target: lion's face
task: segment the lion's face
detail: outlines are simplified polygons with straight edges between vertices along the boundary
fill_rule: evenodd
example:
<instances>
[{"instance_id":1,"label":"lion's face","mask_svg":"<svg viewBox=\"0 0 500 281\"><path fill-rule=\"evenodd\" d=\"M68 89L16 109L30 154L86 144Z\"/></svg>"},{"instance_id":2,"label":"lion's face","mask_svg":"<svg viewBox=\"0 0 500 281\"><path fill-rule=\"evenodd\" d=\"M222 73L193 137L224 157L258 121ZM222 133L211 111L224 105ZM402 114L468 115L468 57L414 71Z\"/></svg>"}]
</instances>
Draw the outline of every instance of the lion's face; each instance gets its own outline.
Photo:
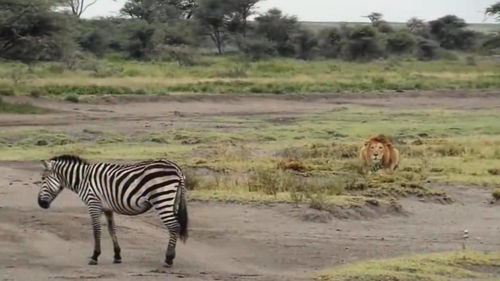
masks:
<instances>
[{"instance_id":1,"label":"lion's face","mask_svg":"<svg viewBox=\"0 0 500 281\"><path fill-rule=\"evenodd\" d=\"M384 144L383 144L379 142L372 142L368 144L368 153L370 160L374 163L380 163L383 159L385 152L386 148L385 148Z\"/></svg>"}]
</instances>

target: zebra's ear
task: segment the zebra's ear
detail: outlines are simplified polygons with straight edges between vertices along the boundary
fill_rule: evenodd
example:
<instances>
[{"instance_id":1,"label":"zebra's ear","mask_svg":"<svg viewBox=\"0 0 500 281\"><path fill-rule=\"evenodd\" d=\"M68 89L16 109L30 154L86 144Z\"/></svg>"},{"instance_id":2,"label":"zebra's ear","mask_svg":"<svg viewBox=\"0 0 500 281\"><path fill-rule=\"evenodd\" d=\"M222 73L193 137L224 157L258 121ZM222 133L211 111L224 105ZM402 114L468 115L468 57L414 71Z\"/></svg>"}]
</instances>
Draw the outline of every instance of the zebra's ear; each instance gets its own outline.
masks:
<instances>
[{"instance_id":1,"label":"zebra's ear","mask_svg":"<svg viewBox=\"0 0 500 281\"><path fill-rule=\"evenodd\" d=\"M44 160L41 161L43 165L46 170L51 170L52 166L50 161Z\"/></svg>"}]
</instances>

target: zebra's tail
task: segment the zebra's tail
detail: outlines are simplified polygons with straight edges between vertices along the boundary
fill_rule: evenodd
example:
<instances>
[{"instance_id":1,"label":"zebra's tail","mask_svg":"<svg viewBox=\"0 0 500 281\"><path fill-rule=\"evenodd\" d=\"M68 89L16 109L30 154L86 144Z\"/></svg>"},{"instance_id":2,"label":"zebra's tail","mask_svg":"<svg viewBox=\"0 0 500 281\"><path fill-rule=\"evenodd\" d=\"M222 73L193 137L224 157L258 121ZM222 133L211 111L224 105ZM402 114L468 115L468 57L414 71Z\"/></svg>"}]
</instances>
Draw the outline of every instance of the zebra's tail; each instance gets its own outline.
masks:
<instances>
[{"instance_id":1,"label":"zebra's tail","mask_svg":"<svg viewBox=\"0 0 500 281\"><path fill-rule=\"evenodd\" d=\"M177 215L177 219L180 225L180 233L179 233L181 241L185 243L188 237L188 221L187 200L186 189L184 184L184 180L182 180L180 187L179 185L180 196L180 200Z\"/></svg>"}]
</instances>

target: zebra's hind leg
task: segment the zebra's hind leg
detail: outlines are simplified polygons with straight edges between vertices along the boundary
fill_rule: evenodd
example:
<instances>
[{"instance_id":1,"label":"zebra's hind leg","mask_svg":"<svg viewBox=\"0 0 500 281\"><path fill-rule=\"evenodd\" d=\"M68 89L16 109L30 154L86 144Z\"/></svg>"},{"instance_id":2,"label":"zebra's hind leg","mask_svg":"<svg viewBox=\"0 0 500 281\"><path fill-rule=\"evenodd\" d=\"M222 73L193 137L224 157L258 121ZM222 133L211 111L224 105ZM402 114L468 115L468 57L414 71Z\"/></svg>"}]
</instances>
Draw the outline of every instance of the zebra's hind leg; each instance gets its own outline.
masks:
<instances>
[{"instance_id":1,"label":"zebra's hind leg","mask_svg":"<svg viewBox=\"0 0 500 281\"><path fill-rule=\"evenodd\" d=\"M168 228L170 237L166 253L165 262L165 266L170 268L173 264L173 260L175 259L176 253L176 245L180 230L180 226L178 222L177 223L177 218L173 217L169 222L164 222L164 223L167 227Z\"/></svg>"},{"instance_id":2,"label":"zebra's hind leg","mask_svg":"<svg viewBox=\"0 0 500 281\"><path fill-rule=\"evenodd\" d=\"M100 242L101 234L101 223L100 219L102 214L102 210L100 206L98 205L90 205L89 208L89 213L90 213L93 230L94 240L94 249L93 254L89 262L89 265L97 265L98 263L98 257L100 256L101 252L101 240Z\"/></svg>"},{"instance_id":3,"label":"zebra's hind leg","mask_svg":"<svg viewBox=\"0 0 500 281\"><path fill-rule=\"evenodd\" d=\"M113 243L114 251L114 263L117 264L121 263L122 261L121 255L121 251L116 234L116 228L114 220L113 212L111 211L104 211L107 220L108 226L108 230L112 239Z\"/></svg>"}]
</instances>

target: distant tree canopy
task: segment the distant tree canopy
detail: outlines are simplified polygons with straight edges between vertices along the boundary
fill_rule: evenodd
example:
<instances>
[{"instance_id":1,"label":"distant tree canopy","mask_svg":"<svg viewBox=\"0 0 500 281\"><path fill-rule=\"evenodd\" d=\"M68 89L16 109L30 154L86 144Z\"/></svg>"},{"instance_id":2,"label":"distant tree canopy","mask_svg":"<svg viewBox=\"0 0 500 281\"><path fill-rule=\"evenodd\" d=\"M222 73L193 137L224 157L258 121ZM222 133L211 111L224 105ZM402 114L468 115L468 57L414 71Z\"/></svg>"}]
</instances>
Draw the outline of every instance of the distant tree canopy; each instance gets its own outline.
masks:
<instances>
[{"instance_id":1,"label":"distant tree canopy","mask_svg":"<svg viewBox=\"0 0 500 281\"><path fill-rule=\"evenodd\" d=\"M98 0L60 0L61 4L69 8L72 14L73 15L79 18L89 7L97 3Z\"/></svg>"},{"instance_id":2,"label":"distant tree canopy","mask_svg":"<svg viewBox=\"0 0 500 281\"><path fill-rule=\"evenodd\" d=\"M497 21L500 21L500 2L497 2L486 9L485 13L487 16L491 16L496 18Z\"/></svg>"},{"instance_id":3,"label":"distant tree canopy","mask_svg":"<svg viewBox=\"0 0 500 281\"><path fill-rule=\"evenodd\" d=\"M264 37L275 44L278 54L284 56L291 56L295 54L293 43L293 33L299 29L299 26L297 17L284 15L280 9L272 9L267 12L255 18L256 24L256 34Z\"/></svg>"},{"instance_id":4,"label":"distant tree canopy","mask_svg":"<svg viewBox=\"0 0 500 281\"><path fill-rule=\"evenodd\" d=\"M335 27L327 27L320 30L299 22L296 16L284 14L280 9L271 9L256 15L256 7L261 0L126 0L120 17L89 19L80 18L87 8L104 0L0 0L0 58L21 61L28 63L44 60L72 61L76 58L86 59L111 55L141 60L175 60L179 65L188 66L194 63L193 55L201 52L223 54L227 52L241 54L252 60L256 60L279 56L309 60L317 58L333 58L347 60L365 61L393 56L415 57L422 60L435 59L455 51L480 52L487 54L498 53L500 46L500 34L481 34L471 31L464 20L453 15L448 15L429 22L412 17L403 28L386 22L381 13L372 13L367 16L371 24L345 24ZM487 15L498 17L500 1L484 10ZM248 21L254 14L253 21Z\"/></svg>"},{"instance_id":5,"label":"distant tree canopy","mask_svg":"<svg viewBox=\"0 0 500 281\"><path fill-rule=\"evenodd\" d=\"M467 25L465 21L457 16L452 15L448 15L435 20L429 22L429 26L431 35L439 42L440 46L446 49L453 49L466 50L471 48L474 44L476 35L473 31L465 29Z\"/></svg>"},{"instance_id":6,"label":"distant tree canopy","mask_svg":"<svg viewBox=\"0 0 500 281\"><path fill-rule=\"evenodd\" d=\"M64 15L54 12L54 1L42 0L0 0L0 57L8 59L14 59L29 62L40 60L47 60L58 59L63 56L65 51L70 45L68 36L68 23Z\"/></svg>"}]
</instances>

